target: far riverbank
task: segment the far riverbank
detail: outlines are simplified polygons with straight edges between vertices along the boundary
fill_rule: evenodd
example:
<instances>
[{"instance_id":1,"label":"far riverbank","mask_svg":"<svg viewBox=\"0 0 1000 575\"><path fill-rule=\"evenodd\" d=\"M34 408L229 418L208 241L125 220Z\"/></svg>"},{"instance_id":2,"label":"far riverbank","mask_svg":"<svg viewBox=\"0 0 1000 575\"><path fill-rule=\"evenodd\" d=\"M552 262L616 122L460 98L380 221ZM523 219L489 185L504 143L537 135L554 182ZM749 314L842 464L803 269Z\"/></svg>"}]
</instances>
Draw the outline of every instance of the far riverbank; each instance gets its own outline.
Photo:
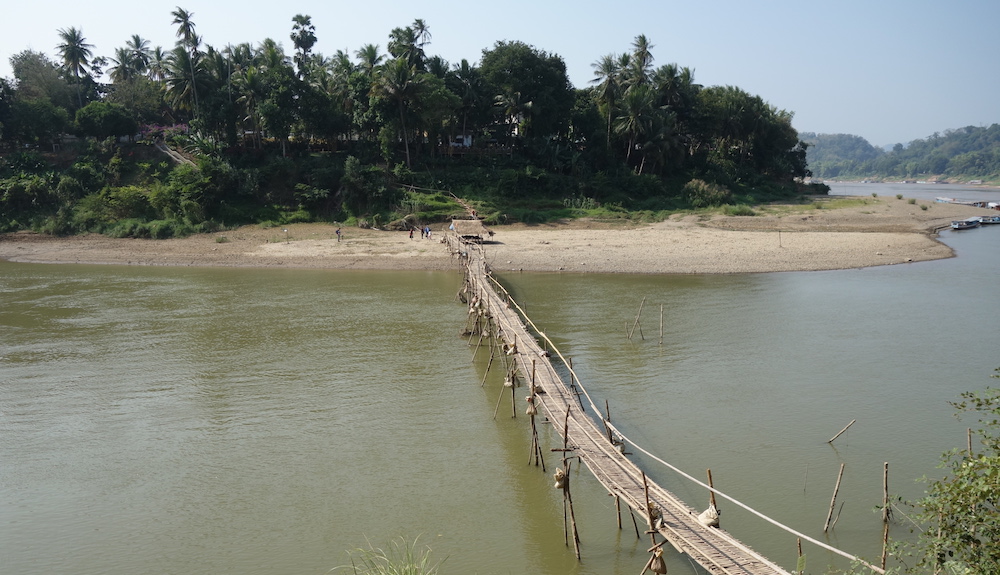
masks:
<instances>
[{"instance_id":1,"label":"far riverbank","mask_svg":"<svg viewBox=\"0 0 1000 575\"><path fill-rule=\"evenodd\" d=\"M815 205L767 206L757 216L677 215L656 224L636 225L581 220L552 224L498 226L484 248L495 269L533 271L647 274L740 273L842 269L916 262L952 257L953 250L936 240L936 230L949 226L950 220L995 213L989 210L917 200L911 204L906 199L861 197L843 207L822 208L838 204L833 198L818 197ZM408 233L345 228L340 242L331 224L295 224L282 228L245 227L216 233L166 240L115 239L97 235L54 237L24 232L0 236L0 258L15 262L139 265L319 268L327 269L448 270L459 268L439 240L447 225L432 226L432 239L410 238Z\"/></svg>"}]
</instances>

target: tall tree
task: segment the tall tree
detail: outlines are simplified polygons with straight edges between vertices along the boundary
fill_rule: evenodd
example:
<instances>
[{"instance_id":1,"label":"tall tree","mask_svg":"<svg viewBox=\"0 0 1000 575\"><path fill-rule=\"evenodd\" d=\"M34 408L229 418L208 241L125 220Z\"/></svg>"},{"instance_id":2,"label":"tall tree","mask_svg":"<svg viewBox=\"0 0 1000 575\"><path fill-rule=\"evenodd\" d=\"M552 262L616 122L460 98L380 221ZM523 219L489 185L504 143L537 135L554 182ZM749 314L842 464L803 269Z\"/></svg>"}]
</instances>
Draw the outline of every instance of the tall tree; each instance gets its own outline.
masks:
<instances>
[{"instance_id":1,"label":"tall tree","mask_svg":"<svg viewBox=\"0 0 1000 575\"><path fill-rule=\"evenodd\" d=\"M497 42L493 48L483 51L480 70L493 95L508 96L519 92L521 102L532 102L530 113L523 115L523 119L518 122L518 131L533 138L543 139L565 134L568 130L575 94L567 74L565 62L557 55L547 53L522 42Z\"/></svg>"},{"instance_id":2,"label":"tall tree","mask_svg":"<svg viewBox=\"0 0 1000 575\"><path fill-rule=\"evenodd\" d=\"M395 102L398 108L406 161L408 167L412 167L409 145L409 139L406 122L407 110L408 105L417 97L421 79L415 66L410 64L403 57L397 57L386 63L381 69L379 75L373 88L373 92Z\"/></svg>"},{"instance_id":3,"label":"tall tree","mask_svg":"<svg viewBox=\"0 0 1000 575\"><path fill-rule=\"evenodd\" d=\"M407 64L421 71L424 70L425 62L425 53L416 33L412 27L405 27L403 28L395 28L391 31L387 48L390 54L395 58L401 58L406 60Z\"/></svg>"},{"instance_id":4,"label":"tall tree","mask_svg":"<svg viewBox=\"0 0 1000 575\"><path fill-rule=\"evenodd\" d=\"M379 53L379 45L370 43L364 45L355 52L355 56L358 60L360 68L365 72L367 76L372 77L375 71L382 63L384 59L384 55Z\"/></svg>"},{"instance_id":5,"label":"tall tree","mask_svg":"<svg viewBox=\"0 0 1000 575\"><path fill-rule=\"evenodd\" d=\"M197 47L199 42L199 38L195 33L195 25L193 21L194 12L189 12L183 9L178 6L171 14L174 18L172 23L178 25L176 35L179 39L179 45L188 51L187 63L188 62L191 81L190 87L192 91L193 101L193 114L197 117L198 103L198 93L196 83L194 79L196 76L195 69L197 57Z\"/></svg>"},{"instance_id":6,"label":"tall tree","mask_svg":"<svg viewBox=\"0 0 1000 575\"><path fill-rule=\"evenodd\" d=\"M150 47L149 41L142 38L138 34L134 34L126 43L126 48L132 52L133 60L135 64L135 68L138 73L143 74L148 71L153 53Z\"/></svg>"},{"instance_id":7,"label":"tall tree","mask_svg":"<svg viewBox=\"0 0 1000 575\"><path fill-rule=\"evenodd\" d=\"M297 14L293 19L293 27L290 37L297 52L294 58L297 69L297 74L299 78L305 78L309 53L317 41L315 33L315 28L311 21L311 17L307 15Z\"/></svg>"},{"instance_id":8,"label":"tall tree","mask_svg":"<svg viewBox=\"0 0 1000 575\"><path fill-rule=\"evenodd\" d=\"M611 143L612 120L622 89L622 70L619 65L619 61L612 53L602 57L596 62L592 64L595 78L590 82L597 84L596 89L597 102L605 108L605 114L607 121L607 145L610 150Z\"/></svg>"},{"instance_id":9,"label":"tall tree","mask_svg":"<svg viewBox=\"0 0 1000 575\"><path fill-rule=\"evenodd\" d=\"M81 79L87 75L87 67L92 54L91 49L93 45L87 43L80 30L75 27L57 30L62 43L57 45L57 49L63 62L64 69L74 77L77 85L78 105L82 108L82 102Z\"/></svg>"},{"instance_id":10,"label":"tall tree","mask_svg":"<svg viewBox=\"0 0 1000 575\"><path fill-rule=\"evenodd\" d=\"M651 50L654 47L643 33L633 40L633 51L631 57L631 67L629 70L629 81L631 85L642 84L648 82L652 67L653 58Z\"/></svg>"},{"instance_id":11,"label":"tall tree","mask_svg":"<svg viewBox=\"0 0 1000 575\"><path fill-rule=\"evenodd\" d=\"M652 130L655 118L655 95L653 91L648 85L641 84L630 87L623 96L619 113L615 120L615 131L626 138L626 162L630 162L632 154L636 149L640 139L650 134Z\"/></svg>"}]
</instances>

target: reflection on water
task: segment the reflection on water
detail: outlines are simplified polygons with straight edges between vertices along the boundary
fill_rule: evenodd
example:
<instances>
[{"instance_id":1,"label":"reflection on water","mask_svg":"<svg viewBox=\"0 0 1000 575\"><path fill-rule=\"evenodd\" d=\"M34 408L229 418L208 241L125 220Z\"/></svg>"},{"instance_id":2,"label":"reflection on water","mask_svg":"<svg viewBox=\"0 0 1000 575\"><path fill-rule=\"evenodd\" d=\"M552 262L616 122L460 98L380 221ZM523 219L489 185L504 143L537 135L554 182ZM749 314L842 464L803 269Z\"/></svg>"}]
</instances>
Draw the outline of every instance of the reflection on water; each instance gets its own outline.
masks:
<instances>
[{"instance_id":1,"label":"reflection on water","mask_svg":"<svg viewBox=\"0 0 1000 575\"><path fill-rule=\"evenodd\" d=\"M456 273L137 268L0 264L0 552L10 573L321 573L348 560L345 550L403 535L432 545L450 573L632 573L644 563L647 541L615 527L613 501L585 474L573 484L585 561L578 565L562 540L562 505L547 475L528 465L529 440L524 418L491 417L501 386L494 376L480 389L486 359L458 336L467 309L453 300L462 278ZM952 260L860 270L732 276L607 276L512 274L503 276L540 327L562 347L597 401L609 400L614 420L632 439L698 477L711 467L718 488L819 539L839 463L846 463L840 521L827 539L853 552L877 557L881 533L874 507L881 499L881 462L889 460L891 489L910 498L921 493L913 478L933 473L940 452L962 443L965 423L953 420L947 401L990 384L1000 327L988 317L997 276L999 230L945 236L960 256ZM723 503L723 526L784 566L795 566L795 540ZM708 496L641 458L643 468L698 508ZM623 335L644 296L643 339ZM670 573L694 572L686 559L673 557ZM825 441L852 419L859 421L831 447ZM819 571L827 557L813 549L809 568ZM660 304L664 319L663 345L658 344ZM554 445L553 429L543 425L542 434Z\"/></svg>"}]
</instances>

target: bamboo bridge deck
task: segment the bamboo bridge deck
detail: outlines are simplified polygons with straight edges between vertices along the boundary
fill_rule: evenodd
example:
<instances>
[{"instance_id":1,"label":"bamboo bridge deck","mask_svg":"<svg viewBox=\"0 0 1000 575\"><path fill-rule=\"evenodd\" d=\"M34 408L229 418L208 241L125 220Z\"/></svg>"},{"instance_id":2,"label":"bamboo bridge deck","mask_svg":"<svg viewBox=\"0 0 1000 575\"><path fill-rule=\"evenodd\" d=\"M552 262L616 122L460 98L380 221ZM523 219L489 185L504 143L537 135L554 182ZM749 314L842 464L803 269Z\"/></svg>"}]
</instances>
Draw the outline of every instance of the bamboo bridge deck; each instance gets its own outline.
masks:
<instances>
[{"instance_id":1,"label":"bamboo bridge deck","mask_svg":"<svg viewBox=\"0 0 1000 575\"><path fill-rule=\"evenodd\" d=\"M521 377L543 392L535 396L534 402L540 413L544 412L557 429L572 451L606 489L636 512L679 552L686 554L710 573L722 575L752 575L775 574L790 575L785 570L719 528L703 526L698 520L698 512L665 489L648 480L642 471L623 454L607 429L602 429L584 411L573 381L567 384L548 359L549 353L541 347L511 303L500 295L494 287L488 264L479 246L462 242L450 235L447 240L451 250L464 261L466 268L465 294L470 304L470 313L480 313L492 321L491 335L501 341ZM650 522L648 500L659 508L663 521Z\"/></svg>"}]
</instances>

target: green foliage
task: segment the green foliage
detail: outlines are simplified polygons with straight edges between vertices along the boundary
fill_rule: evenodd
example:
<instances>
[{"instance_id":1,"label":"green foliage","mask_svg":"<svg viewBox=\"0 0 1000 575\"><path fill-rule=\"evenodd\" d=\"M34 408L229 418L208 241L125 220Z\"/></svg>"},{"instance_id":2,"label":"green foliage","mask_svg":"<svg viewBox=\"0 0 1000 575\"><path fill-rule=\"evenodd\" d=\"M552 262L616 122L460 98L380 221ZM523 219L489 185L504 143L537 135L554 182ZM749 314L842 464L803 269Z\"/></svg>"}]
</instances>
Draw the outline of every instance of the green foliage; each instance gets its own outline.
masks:
<instances>
[{"instance_id":1,"label":"green foliage","mask_svg":"<svg viewBox=\"0 0 1000 575\"><path fill-rule=\"evenodd\" d=\"M946 569L954 573L991 574L1000 572L1000 503L1000 388L988 388L984 391L963 393L961 401L952 403L959 415L970 414L978 419L979 429L973 430L978 441L974 442L972 452L957 448L943 454L940 468L945 469L945 475L937 479L925 479L928 485L925 497L918 502L917 518L924 528L916 544L911 550L917 557L917 567L923 569Z\"/></svg>"},{"instance_id":2,"label":"green foliage","mask_svg":"<svg viewBox=\"0 0 1000 575\"><path fill-rule=\"evenodd\" d=\"M443 560L432 564L430 557L431 553L431 547L418 548L416 539L411 543L402 539L390 541L388 546L384 548L377 548L370 543L367 548L358 548L351 552L351 565L340 566L336 569L350 570L354 575L436 575Z\"/></svg>"},{"instance_id":3,"label":"green foliage","mask_svg":"<svg viewBox=\"0 0 1000 575\"><path fill-rule=\"evenodd\" d=\"M757 214L751 207L745 204L737 204L736 206L728 205L723 208L723 213L729 216L756 216Z\"/></svg>"},{"instance_id":4,"label":"green foliage","mask_svg":"<svg viewBox=\"0 0 1000 575\"><path fill-rule=\"evenodd\" d=\"M125 107L119 104L103 102L91 102L76 112L76 124L82 135L94 137L100 140L115 137L130 136L136 134L138 127L135 120Z\"/></svg>"},{"instance_id":5,"label":"green foliage","mask_svg":"<svg viewBox=\"0 0 1000 575\"><path fill-rule=\"evenodd\" d=\"M697 179L689 181L684 187L683 192L691 206L697 208L719 206L727 203L731 200L732 196L731 192L726 188L717 184L713 184Z\"/></svg>"}]
</instances>

